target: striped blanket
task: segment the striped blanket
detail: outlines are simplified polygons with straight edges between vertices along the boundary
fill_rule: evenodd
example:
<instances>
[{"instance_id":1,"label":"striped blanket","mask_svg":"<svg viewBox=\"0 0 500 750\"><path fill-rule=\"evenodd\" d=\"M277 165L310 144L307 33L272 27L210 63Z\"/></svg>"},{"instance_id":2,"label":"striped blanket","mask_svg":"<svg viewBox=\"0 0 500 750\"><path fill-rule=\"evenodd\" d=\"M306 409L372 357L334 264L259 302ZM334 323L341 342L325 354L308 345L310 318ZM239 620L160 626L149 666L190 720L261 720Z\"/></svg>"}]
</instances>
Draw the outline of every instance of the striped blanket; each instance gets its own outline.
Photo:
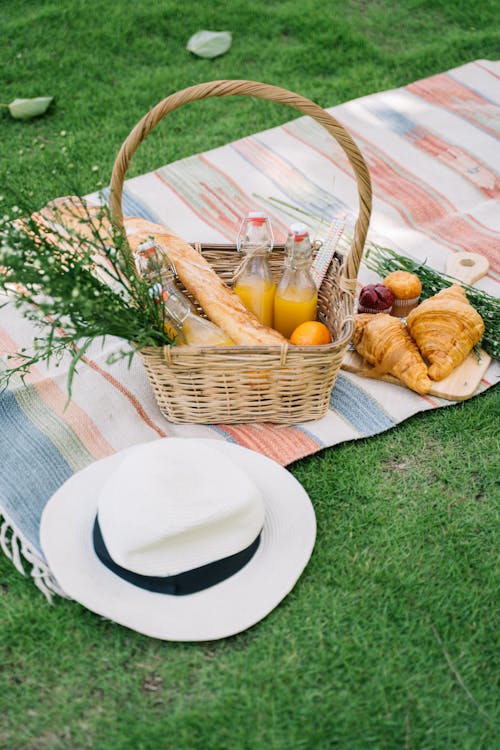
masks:
<instances>
[{"instance_id":1,"label":"striped blanket","mask_svg":"<svg viewBox=\"0 0 500 750\"><path fill-rule=\"evenodd\" d=\"M47 595L58 589L43 558L38 534L41 511L51 494L72 474L92 462L128 446L166 436L203 437L231 441L263 453L284 465L327 446L383 432L416 413L450 404L434 397L422 397L401 387L340 372L332 393L330 413L319 421L287 427L254 424L230 426L171 425L160 413L142 366L136 357L130 369L123 362L109 367L105 359L121 342L107 340L103 348L94 345L82 362L73 387L73 398L66 411L66 367L34 368L25 388L19 384L0 396L0 545L21 572L27 561L36 583ZM362 151L370 170L375 194L370 237L443 270L448 256L458 251L477 251L488 257L492 269L477 286L498 296L500 230L498 154L496 139L500 129L500 64L482 59L396 90L374 94L330 109L352 134ZM164 224L188 241L233 242L242 216L250 209L268 211L279 241L291 220L286 210L277 210L276 199L317 217L356 216L357 190L346 156L318 124L302 117L281 126L168 165L126 182L123 212ZM0 353L12 352L30 344L35 331L10 305L0 310ZM485 375L478 392L494 383L500 370L495 362ZM359 282L374 281L374 275L362 267Z\"/></svg>"}]
</instances>

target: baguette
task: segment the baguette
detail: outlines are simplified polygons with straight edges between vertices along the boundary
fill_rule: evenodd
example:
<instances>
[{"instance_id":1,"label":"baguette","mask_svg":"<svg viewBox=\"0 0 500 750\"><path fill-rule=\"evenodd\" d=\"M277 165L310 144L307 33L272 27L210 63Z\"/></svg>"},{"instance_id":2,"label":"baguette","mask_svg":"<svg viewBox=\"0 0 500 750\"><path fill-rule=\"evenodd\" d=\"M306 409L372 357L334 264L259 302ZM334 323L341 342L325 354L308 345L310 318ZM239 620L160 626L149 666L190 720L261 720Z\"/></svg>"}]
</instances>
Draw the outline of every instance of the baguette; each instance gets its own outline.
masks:
<instances>
[{"instance_id":1,"label":"baguette","mask_svg":"<svg viewBox=\"0 0 500 750\"><path fill-rule=\"evenodd\" d=\"M261 324L255 316L245 308L238 295L226 286L200 253L176 235L170 232L163 226L138 217L124 217L124 226L128 242L133 252L137 251L139 245L146 240L153 238L156 243L167 252L169 257L175 265L179 277L185 287L197 300L209 319L221 328L237 345L264 346L280 346L288 342L278 331ZM99 239L112 241L112 228L105 216L101 216L103 208L70 196L54 200L38 213L32 216L41 224L55 224L69 232L74 231L81 237L95 240L95 231L99 231Z\"/></svg>"},{"instance_id":2,"label":"baguette","mask_svg":"<svg viewBox=\"0 0 500 750\"><path fill-rule=\"evenodd\" d=\"M125 218L124 223L128 241L134 253L141 242L152 237L159 246L164 248L175 265L179 277L188 291L196 298L209 319L222 328L237 345L282 345L287 341L280 333L273 329L260 324L256 317L245 308L238 295L226 286L204 258L190 245L174 234L167 231L165 227L140 218Z\"/></svg>"}]
</instances>

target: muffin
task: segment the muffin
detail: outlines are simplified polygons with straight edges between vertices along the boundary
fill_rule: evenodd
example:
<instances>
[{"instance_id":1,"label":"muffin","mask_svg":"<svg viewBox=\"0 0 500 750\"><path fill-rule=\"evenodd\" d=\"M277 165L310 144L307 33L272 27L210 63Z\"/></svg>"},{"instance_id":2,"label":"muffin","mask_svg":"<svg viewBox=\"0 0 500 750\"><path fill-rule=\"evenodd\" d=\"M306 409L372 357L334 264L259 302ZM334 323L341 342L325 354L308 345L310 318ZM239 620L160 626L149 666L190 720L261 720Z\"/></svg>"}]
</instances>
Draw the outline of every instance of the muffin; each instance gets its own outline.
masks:
<instances>
[{"instance_id":1,"label":"muffin","mask_svg":"<svg viewBox=\"0 0 500 750\"><path fill-rule=\"evenodd\" d=\"M391 273L383 280L383 285L389 288L392 292L394 296L394 301L391 315L398 317L406 317L411 310L415 308L418 304L422 289L420 279L416 275L406 271L399 270Z\"/></svg>"},{"instance_id":2,"label":"muffin","mask_svg":"<svg viewBox=\"0 0 500 750\"><path fill-rule=\"evenodd\" d=\"M361 289L358 302L358 313L370 313L374 314L382 312L390 314L394 303L394 294L388 287L381 284L368 284Z\"/></svg>"}]
</instances>

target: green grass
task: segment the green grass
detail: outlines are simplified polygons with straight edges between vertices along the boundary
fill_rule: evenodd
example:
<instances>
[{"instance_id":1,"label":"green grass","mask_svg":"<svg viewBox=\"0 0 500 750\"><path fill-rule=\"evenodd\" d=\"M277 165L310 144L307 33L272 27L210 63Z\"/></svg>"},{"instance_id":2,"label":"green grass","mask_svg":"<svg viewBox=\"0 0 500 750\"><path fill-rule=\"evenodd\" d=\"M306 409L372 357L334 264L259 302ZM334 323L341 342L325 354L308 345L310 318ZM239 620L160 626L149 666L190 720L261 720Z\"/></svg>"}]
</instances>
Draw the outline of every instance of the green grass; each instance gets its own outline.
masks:
<instances>
[{"instance_id":1,"label":"green grass","mask_svg":"<svg viewBox=\"0 0 500 750\"><path fill-rule=\"evenodd\" d=\"M318 540L311 562L293 593L267 618L248 632L221 642L196 645L156 642L98 618L75 603L59 600L50 608L29 579L23 579L2 555L0 559L0 748L7 750L168 750L307 750L348 749L489 750L498 746L495 596L498 590L496 489L499 411L498 392L489 392L469 402L413 418L382 436L332 448L290 467L314 500L318 522ZM1 111L0 193L9 207L22 187L29 191L35 206L68 191L84 194L108 182L115 154L131 127L157 100L186 85L217 78L250 78L286 86L327 106L381 89L396 87L474 59L499 57L498 2L422 1L326 2L322 0L214 3L92 0L0 1L0 100L54 94L56 103L44 118L20 124ZM198 103L170 115L134 156L133 175L295 117L291 110L247 99ZM211 62L194 58L184 50L189 35L202 28L233 31L234 43L230 53Z\"/></svg>"}]
</instances>

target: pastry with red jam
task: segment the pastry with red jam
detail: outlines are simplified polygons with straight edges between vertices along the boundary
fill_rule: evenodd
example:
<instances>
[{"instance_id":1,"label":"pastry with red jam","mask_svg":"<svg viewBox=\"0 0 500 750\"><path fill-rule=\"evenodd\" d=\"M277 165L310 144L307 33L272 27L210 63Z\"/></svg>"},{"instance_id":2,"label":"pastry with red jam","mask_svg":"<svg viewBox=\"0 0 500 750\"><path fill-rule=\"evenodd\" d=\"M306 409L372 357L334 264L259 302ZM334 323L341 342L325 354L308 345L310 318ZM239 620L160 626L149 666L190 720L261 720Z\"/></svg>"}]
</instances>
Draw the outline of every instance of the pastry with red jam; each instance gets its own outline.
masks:
<instances>
[{"instance_id":1,"label":"pastry with red jam","mask_svg":"<svg viewBox=\"0 0 500 750\"><path fill-rule=\"evenodd\" d=\"M380 283L378 284L368 284L361 289L358 302L358 312L374 314L381 313L391 314L394 301L394 294L389 288Z\"/></svg>"}]
</instances>

